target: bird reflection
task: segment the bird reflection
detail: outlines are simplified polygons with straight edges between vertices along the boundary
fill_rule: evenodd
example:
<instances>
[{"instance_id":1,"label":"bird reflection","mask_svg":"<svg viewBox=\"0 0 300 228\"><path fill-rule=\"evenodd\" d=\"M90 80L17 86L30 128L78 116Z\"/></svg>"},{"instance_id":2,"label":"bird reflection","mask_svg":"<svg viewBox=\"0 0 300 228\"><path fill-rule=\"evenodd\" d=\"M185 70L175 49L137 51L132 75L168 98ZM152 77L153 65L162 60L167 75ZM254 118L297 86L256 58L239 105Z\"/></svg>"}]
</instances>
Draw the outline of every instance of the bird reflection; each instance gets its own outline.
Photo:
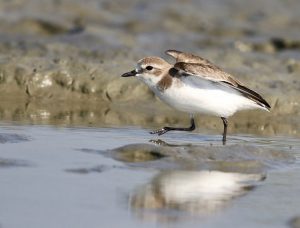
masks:
<instances>
[{"instance_id":1,"label":"bird reflection","mask_svg":"<svg viewBox=\"0 0 300 228\"><path fill-rule=\"evenodd\" d=\"M133 212L139 217L146 220L152 220L170 222L182 219L187 214L191 216L202 217L213 214L228 206L233 199L243 195L252 190L257 184L257 182L265 179L265 175L261 174L253 174L231 173L216 171L178 171L163 171L153 178L151 182L144 185L135 190L130 197L130 205Z\"/></svg>"}]
</instances>

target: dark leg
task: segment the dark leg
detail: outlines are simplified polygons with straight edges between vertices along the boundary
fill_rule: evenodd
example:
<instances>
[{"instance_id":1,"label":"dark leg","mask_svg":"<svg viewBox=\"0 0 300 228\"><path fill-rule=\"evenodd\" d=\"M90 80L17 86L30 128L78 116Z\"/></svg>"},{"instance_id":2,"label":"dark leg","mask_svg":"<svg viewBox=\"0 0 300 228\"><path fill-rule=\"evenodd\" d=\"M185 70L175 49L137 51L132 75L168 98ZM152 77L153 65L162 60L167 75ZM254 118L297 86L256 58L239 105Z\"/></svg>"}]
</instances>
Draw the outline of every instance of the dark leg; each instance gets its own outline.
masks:
<instances>
[{"instance_id":1,"label":"dark leg","mask_svg":"<svg viewBox=\"0 0 300 228\"><path fill-rule=\"evenodd\" d=\"M150 132L150 134L156 134L161 135L166 133L166 132L175 130L178 131L191 131L195 130L195 124L194 119L195 118L191 117L191 126L187 128L182 128L168 127L164 127L161 129Z\"/></svg>"},{"instance_id":2,"label":"dark leg","mask_svg":"<svg viewBox=\"0 0 300 228\"><path fill-rule=\"evenodd\" d=\"M222 142L223 140L223 145L227 144L226 143L226 139L227 131L228 122L226 118L222 117L221 118L223 122L224 127L223 136Z\"/></svg>"}]
</instances>

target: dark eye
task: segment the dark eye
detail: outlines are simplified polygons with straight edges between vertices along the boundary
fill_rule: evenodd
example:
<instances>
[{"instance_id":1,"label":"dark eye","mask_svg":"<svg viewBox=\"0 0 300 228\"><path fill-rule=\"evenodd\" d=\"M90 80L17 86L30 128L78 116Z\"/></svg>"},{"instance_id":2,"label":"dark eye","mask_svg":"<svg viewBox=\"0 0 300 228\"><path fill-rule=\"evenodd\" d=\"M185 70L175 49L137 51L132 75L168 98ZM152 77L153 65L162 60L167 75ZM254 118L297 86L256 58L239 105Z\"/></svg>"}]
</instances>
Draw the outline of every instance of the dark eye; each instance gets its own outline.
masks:
<instances>
[{"instance_id":1,"label":"dark eye","mask_svg":"<svg viewBox=\"0 0 300 228\"><path fill-rule=\"evenodd\" d=\"M147 65L146 70L150 71L154 68L152 66L148 66Z\"/></svg>"}]
</instances>

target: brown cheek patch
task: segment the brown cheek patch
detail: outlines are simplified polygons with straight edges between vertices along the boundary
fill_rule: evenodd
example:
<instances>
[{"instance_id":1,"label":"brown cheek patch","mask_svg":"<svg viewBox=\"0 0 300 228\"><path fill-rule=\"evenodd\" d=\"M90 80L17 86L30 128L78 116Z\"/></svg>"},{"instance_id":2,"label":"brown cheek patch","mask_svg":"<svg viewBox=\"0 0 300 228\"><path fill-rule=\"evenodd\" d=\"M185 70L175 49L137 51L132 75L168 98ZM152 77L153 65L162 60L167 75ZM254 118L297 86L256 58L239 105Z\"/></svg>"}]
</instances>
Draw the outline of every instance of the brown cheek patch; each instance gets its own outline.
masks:
<instances>
[{"instance_id":1,"label":"brown cheek patch","mask_svg":"<svg viewBox=\"0 0 300 228\"><path fill-rule=\"evenodd\" d=\"M162 73L162 71L157 69L156 68L152 74L156 76L160 76Z\"/></svg>"},{"instance_id":2,"label":"brown cheek patch","mask_svg":"<svg viewBox=\"0 0 300 228\"><path fill-rule=\"evenodd\" d=\"M168 74L164 76L158 83L158 87L160 91L163 91L169 88L172 84L172 77Z\"/></svg>"}]
</instances>

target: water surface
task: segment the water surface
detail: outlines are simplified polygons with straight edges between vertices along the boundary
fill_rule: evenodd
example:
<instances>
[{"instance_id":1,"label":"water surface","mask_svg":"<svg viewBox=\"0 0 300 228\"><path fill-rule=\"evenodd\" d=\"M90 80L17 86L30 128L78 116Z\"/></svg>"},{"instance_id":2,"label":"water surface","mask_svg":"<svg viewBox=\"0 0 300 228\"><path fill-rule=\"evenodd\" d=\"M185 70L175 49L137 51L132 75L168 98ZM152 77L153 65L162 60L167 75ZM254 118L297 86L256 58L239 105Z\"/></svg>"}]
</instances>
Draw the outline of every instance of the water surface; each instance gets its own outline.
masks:
<instances>
[{"instance_id":1,"label":"water surface","mask_svg":"<svg viewBox=\"0 0 300 228\"><path fill-rule=\"evenodd\" d=\"M220 135L213 135L170 133L159 139L148 134L147 129L129 128L89 128L75 127L69 128L45 126L23 126L3 124L0 131L1 144L0 157L0 202L0 224L4 227L154 227L158 225L174 227L218 227L223 226L234 227L286 227L291 219L299 214L300 200L298 196L300 189L299 180L300 176L299 155L300 144L298 139L283 137L266 138L240 135L230 136L227 146L221 146Z\"/></svg>"}]
</instances>

